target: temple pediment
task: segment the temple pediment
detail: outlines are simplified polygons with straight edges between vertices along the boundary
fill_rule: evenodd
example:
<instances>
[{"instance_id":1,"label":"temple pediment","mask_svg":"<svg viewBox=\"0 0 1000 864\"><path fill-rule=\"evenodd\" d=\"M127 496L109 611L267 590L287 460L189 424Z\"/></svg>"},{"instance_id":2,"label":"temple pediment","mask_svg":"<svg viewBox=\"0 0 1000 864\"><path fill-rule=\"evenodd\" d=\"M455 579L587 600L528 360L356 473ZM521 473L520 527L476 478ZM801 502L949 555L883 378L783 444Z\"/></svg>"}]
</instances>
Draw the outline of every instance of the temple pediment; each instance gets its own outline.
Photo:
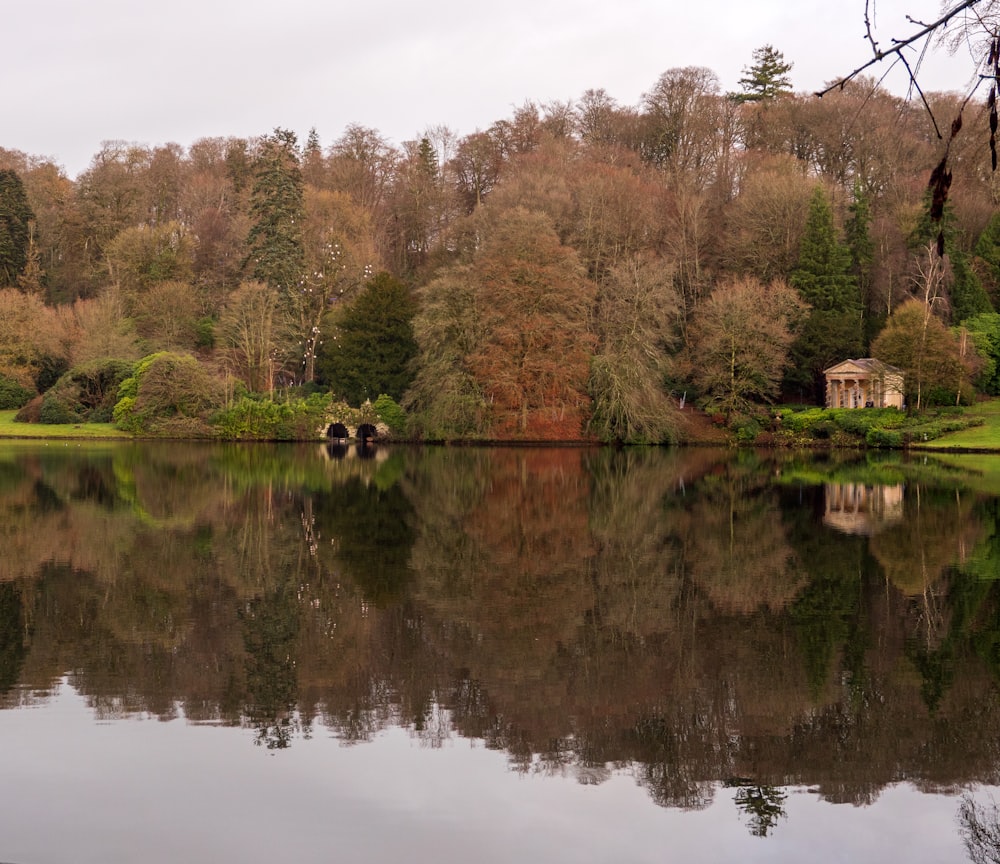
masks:
<instances>
[{"instance_id":1,"label":"temple pediment","mask_svg":"<svg viewBox=\"0 0 1000 864\"><path fill-rule=\"evenodd\" d=\"M846 359L824 370L827 386L826 406L834 408L892 407L903 408L903 372L897 368L873 358Z\"/></svg>"}]
</instances>

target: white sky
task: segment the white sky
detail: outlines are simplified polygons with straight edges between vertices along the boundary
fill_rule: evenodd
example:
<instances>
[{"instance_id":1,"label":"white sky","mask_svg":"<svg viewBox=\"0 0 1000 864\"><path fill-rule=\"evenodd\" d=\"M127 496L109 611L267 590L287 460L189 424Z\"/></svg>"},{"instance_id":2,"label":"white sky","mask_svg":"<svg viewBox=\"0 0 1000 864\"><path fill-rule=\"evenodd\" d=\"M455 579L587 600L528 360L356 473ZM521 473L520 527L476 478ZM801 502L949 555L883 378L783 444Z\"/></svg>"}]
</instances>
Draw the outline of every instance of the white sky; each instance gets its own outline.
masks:
<instances>
[{"instance_id":1,"label":"white sky","mask_svg":"<svg viewBox=\"0 0 1000 864\"><path fill-rule=\"evenodd\" d=\"M666 69L698 64L716 71L724 90L733 90L754 49L770 43L794 64L791 77L796 91L812 91L863 63L871 54L864 37L864 0L520 0L486 4L473 0L372 0L350 4L337 0L184 0L156 4L137 0L4 0L0 146L54 159L73 178L86 168L104 140L120 139L153 146L174 141L184 147L205 136L260 136L280 125L304 137L315 126L325 148L352 122L375 128L394 144L417 137L429 126L444 124L463 136L505 117L524 102L573 101L589 88L603 88L622 105L635 105ZM939 0L875 0L877 30L884 46L915 31L901 13L929 22L939 16ZM922 81L926 90L964 90L973 72L967 56L947 66L941 50ZM902 77L894 73L886 83L895 92L903 93Z\"/></svg>"}]
</instances>

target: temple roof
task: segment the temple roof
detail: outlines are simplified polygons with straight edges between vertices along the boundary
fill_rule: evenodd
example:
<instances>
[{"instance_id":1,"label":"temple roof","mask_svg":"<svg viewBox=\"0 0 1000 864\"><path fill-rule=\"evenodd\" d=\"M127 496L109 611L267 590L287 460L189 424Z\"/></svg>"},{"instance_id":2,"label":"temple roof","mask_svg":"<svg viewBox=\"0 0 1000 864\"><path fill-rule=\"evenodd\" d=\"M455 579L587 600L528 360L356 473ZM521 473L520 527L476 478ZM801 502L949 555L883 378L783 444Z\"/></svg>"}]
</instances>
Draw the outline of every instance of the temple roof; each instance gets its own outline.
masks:
<instances>
[{"instance_id":1,"label":"temple roof","mask_svg":"<svg viewBox=\"0 0 1000 864\"><path fill-rule=\"evenodd\" d=\"M843 373L866 373L870 375L903 374L903 370L873 358L847 359L824 370L824 375Z\"/></svg>"}]
</instances>

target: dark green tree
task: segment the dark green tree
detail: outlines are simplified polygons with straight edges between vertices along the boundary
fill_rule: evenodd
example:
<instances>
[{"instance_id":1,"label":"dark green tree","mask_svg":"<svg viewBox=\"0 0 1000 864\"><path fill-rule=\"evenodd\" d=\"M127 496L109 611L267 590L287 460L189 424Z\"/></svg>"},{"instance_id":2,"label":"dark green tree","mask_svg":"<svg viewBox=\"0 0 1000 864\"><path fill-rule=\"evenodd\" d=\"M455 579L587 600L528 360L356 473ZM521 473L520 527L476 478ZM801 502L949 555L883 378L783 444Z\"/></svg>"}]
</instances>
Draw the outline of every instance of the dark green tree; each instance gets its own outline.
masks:
<instances>
[{"instance_id":1,"label":"dark green tree","mask_svg":"<svg viewBox=\"0 0 1000 864\"><path fill-rule=\"evenodd\" d=\"M16 286L18 276L22 274L28 261L28 250L32 224L35 220L35 216L30 206L22 181L15 171L8 169L0 170L0 286Z\"/></svg>"},{"instance_id":2,"label":"dark green tree","mask_svg":"<svg viewBox=\"0 0 1000 864\"><path fill-rule=\"evenodd\" d=\"M874 244L870 235L872 216L868 196L862 185L857 181L854 186L852 202L849 207L849 215L845 223L845 240L850 256L850 273L854 278L858 287L863 323L863 348L866 353L870 343L881 327L883 319L873 295L873 267L875 256Z\"/></svg>"},{"instance_id":3,"label":"dark green tree","mask_svg":"<svg viewBox=\"0 0 1000 864\"><path fill-rule=\"evenodd\" d=\"M930 216L931 199L929 191L925 196L924 206L916 226L909 237L909 244L912 250L919 253L930 244L939 243L950 264L950 279L947 283L952 323L959 323L972 316L993 311L993 306L966 249L962 228L950 202L945 203L940 221L934 222ZM982 242L983 251L990 255L989 240ZM980 246L977 242L977 256Z\"/></svg>"},{"instance_id":4,"label":"dark green tree","mask_svg":"<svg viewBox=\"0 0 1000 864\"><path fill-rule=\"evenodd\" d=\"M787 793L775 786L758 784L749 778L736 777L728 779L724 782L724 786L737 789L734 798L734 802L739 810L747 815L750 833L754 836L765 837L774 829L779 819L788 816L782 804L787 798Z\"/></svg>"},{"instance_id":5,"label":"dark green tree","mask_svg":"<svg viewBox=\"0 0 1000 864\"><path fill-rule=\"evenodd\" d=\"M251 277L287 294L297 288L304 272L304 188L295 133L277 128L272 134L264 139L255 165L250 204L251 226L247 238L248 252L243 265Z\"/></svg>"},{"instance_id":6,"label":"dark green tree","mask_svg":"<svg viewBox=\"0 0 1000 864\"><path fill-rule=\"evenodd\" d=\"M383 393L399 401L412 380L411 362L418 352L412 323L416 310L416 304L407 286L384 271L371 279L357 298L350 304L328 316L323 325L323 339L317 362L319 376L337 396L354 405L359 405L367 399L373 400Z\"/></svg>"},{"instance_id":7,"label":"dark green tree","mask_svg":"<svg viewBox=\"0 0 1000 864\"><path fill-rule=\"evenodd\" d=\"M323 155L318 133L315 128L310 128L303 150L302 161L302 173L304 182L316 188L322 188L324 183L325 167Z\"/></svg>"},{"instance_id":8,"label":"dark green tree","mask_svg":"<svg viewBox=\"0 0 1000 864\"><path fill-rule=\"evenodd\" d=\"M851 272L852 262L851 252L838 238L831 207L825 191L818 185L813 194L803 236L800 243L798 261L790 276L790 284L799 290L803 297L815 310L860 312L860 299L857 282Z\"/></svg>"},{"instance_id":9,"label":"dark green tree","mask_svg":"<svg viewBox=\"0 0 1000 864\"><path fill-rule=\"evenodd\" d=\"M980 235L974 247L975 263L980 274L985 288L992 298L994 305L1000 302L1000 211L993 215Z\"/></svg>"},{"instance_id":10,"label":"dark green tree","mask_svg":"<svg viewBox=\"0 0 1000 864\"><path fill-rule=\"evenodd\" d=\"M2 583L0 587L0 695L11 689L18 681L28 650L25 637L25 612L22 601L20 587L15 583Z\"/></svg>"},{"instance_id":11,"label":"dark green tree","mask_svg":"<svg viewBox=\"0 0 1000 864\"><path fill-rule=\"evenodd\" d=\"M983 367L977 375L974 382L977 389L993 396L1000 396L1000 314L992 312L972 316L963 322L983 362Z\"/></svg>"},{"instance_id":12,"label":"dark green tree","mask_svg":"<svg viewBox=\"0 0 1000 864\"><path fill-rule=\"evenodd\" d=\"M753 51L753 63L743 69L743 75L738 82L742 91L732 97L738 102L763 102L791 93L792 89L788 74L792 68L792 64L785 61L783 53L769 45L765 45Z\"/></svg>"},{"instance_id":13,"label":"dark green tree","mask_svg":"<svg viewBox=\"0 0 1000 864\"><path fill-rule=\"evenodd\" d=\"M950 254L952 269L952 282L949 293L953 323L961 323L974 316L993 312L993 307L989 297L967 254L955 247Z\"/></svg>"},{"instance_id":14,"label":"dark green tree","mask_svg":"<svg viewBox=\"0 0 1000 864\"><path fill-rule=\"evenodd\" d=\"M821 400L823 391L822 371L835 362L860 354L862 347L862 306L856 278L851 272L851 252L838 238L831 207L822 186L817 186L811 199L809 212L799 250L798 262L790 277L790 282L810 306L811 311L798 338L791 349L792 364L785 382L785 391L802 399Z\"/></svg>"}]
</instances>

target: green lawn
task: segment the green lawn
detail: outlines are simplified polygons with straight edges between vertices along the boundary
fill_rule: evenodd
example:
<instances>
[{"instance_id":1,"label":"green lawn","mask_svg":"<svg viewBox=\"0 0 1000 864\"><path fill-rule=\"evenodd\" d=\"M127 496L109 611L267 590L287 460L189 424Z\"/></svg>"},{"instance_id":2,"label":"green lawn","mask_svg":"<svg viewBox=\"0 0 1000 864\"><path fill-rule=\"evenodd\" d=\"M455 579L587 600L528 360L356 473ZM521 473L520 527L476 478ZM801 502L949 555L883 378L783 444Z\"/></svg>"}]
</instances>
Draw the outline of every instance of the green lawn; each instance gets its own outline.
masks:
<instances>
[{"instance_id":1,"label":"green lawn","mask_svg":"<svg viewBox=\"0 0 1000 864\"><path fill-rule=\"evenodd\" d=\"M966 415L983 417L985 421L983 425L944 435L922 446L928 449L942 450L959 449L990 450L1000 451L1000 399L980 403L966 410Z\"/></svg>"},{"instance_id":2,"label":"green lawn","mask_svg":"<svg viewBox=\"0 0 1000 864\"><path fill-rule=\"evenodd\" d=\"M39 424L14 422L15 410L0 411L0 438L65 439L107 439L111 438L128 439L132 436L115 428L112 424L104 423L64 424Z\"/></svg>"}]
</instances>

